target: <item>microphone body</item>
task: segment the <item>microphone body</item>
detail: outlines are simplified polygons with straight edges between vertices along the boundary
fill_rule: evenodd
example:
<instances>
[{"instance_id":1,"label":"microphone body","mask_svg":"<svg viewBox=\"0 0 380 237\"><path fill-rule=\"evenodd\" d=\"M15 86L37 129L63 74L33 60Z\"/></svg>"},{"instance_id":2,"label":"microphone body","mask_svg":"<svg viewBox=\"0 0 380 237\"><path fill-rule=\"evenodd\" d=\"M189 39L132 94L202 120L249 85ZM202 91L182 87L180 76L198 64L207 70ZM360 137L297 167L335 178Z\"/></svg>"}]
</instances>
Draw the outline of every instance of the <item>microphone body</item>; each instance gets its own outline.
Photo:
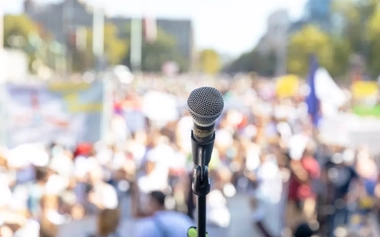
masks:
<instances>
[{"instance_id":1,"label":"microphone body","mask_svg":"<svg viewBox=\"0 0 380 237\"><path fill-rule=\"evenodd\" d=\"M198 196L197 205L198 219L197 217L198 222L197 233L198 237L206 237L207 234L206 229L206 196L210 191L210 182L208 174L208 165L211 159L215 138L215 121L222 113L224 106L223 96L219 91L211 87L202 87L192 91L188 99L188 103L189 111L194 121L194 126L191 135L193 160L195 167L193 176L192 189L194 194Z\"/></svg>"},{"instance_id":2,"label":"microphone body","mask_svg":"<svg viewBox=\"0 0 380 237\"><path fill-rule=\"evenodd\" d=\"M203 126L197 125L199 124L194 123L193 129L194 139L196 139L197 142L206 142L212 140L214 132L215 126L215 124L210 125L205 127Z\"/></svg>"},{"instance_id":3,"label":"microphone body","mask_svg":"<svg viewBox=\"0 0 380 237\"><path fill-rule=\"evenodd\" d=\"M194 163L196 165L200 165L202 169L205 169L208 165L210 161L213 149L215 137L214 126L215 128L214 124L207 127L201 127L198 125L194 123L194 126L191 135L192 147L192 151ZM203 155L199 155L200 149L203 149ZM204 158L204 160L200 159Z\"/></svg>"}]
</instances>

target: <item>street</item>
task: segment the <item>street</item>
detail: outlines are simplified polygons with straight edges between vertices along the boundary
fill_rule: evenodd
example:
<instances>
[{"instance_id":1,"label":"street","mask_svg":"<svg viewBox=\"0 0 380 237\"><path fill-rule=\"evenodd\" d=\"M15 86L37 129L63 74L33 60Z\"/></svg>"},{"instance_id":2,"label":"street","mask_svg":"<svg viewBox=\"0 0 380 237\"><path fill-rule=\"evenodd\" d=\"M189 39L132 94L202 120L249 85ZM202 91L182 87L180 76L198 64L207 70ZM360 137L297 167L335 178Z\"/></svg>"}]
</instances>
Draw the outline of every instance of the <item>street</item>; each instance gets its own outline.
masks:
<instances>
[{"instance_id":1,"label":"street","mask_svg":"<svg viewBox=\"0 0 380 237\"><path fill-rule=\"evenodd\" d=\"M231 224L229 228L228 235L230 237L236 237L240 236L249 237L262 237L258 232L254 226L251 221L250 214L251 216L251 211L249 203L249 199L247 195L238 193L233 197L229 199L229 205L231 213Z\"/></svg>"},{"instance_id":2,"label":"street","mask_svg":"<svg viewBox=\"0 0 380 237\"><path fill-rule=\"evenodd\" d=\"M250 215L249 200L247 195L243 194L238 194L233 197L229 199L229 203L228 203L231 213L231 224L228 230L228 237L241 237L239 236L248 237L262 237L258 234L250 220ZM58 236L62 237L71 236L82 236L85 234L91 233L95 231L96 221L95 217L88 217L80 221L72 221L71 223L61 226L60 231ZM128 218L128 210L123 210L124 218Z\"/></svg>"}]
</instances>

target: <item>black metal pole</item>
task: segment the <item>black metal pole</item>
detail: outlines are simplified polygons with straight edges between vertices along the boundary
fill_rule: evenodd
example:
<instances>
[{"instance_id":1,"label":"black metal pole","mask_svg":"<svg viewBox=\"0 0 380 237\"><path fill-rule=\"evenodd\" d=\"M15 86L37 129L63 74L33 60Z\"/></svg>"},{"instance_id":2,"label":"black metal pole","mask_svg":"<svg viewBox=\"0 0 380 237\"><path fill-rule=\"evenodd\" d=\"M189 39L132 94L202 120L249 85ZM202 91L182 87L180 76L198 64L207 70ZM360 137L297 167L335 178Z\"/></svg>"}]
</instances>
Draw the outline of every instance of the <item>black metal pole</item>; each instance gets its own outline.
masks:
<instances>
[{"instance_id":1,"label":"black metal pole","mask_svg":"<svg viewBox=\"0 0 380 237\"><path fill-rule=\"evenodd\" d=\"M198 214L197 221L198 222L197 225L198 237L206 237L206 196L198 196L197 201L197 210Z\"/></svg>"},{"instance_id":2,"label":"black metal pole","mask_svg":"<svg viewBox=\"0 0 380 237\"><path fill-rule=\"evenodd\" d=\"M203 142L197 141L194 137L192 132L192 147L193 159L195 167L192 185L193 192L197 197L197 237L206 237L207 232L206 229L206 199L207 195L210 191L210 183L208 169L208 164L211 158L215 137L215 133L213 133L209 141Z\"/></svg>"}]
</instances>

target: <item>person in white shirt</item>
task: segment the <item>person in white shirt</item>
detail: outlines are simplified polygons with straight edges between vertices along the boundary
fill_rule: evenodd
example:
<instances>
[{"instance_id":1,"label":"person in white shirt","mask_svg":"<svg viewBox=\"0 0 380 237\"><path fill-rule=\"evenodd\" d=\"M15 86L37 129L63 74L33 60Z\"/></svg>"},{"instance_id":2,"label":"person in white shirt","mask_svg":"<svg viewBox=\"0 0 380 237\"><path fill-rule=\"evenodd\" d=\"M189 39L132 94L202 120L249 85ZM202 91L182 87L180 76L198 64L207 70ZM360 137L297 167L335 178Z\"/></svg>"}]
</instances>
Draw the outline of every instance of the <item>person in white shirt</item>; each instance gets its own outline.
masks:
<instances>
[{"instance_id":1,"label":"person in white shirt","mask_svg":"<svg viewBox=\"0 0 380 237\"><path fill-rule=\"evenodd\" d=\"M178 143L181 149L185 151L186 153L190 153L191 151L191 138L189 135L193 127L193 120L189 113L187 112L179 121L178 123L176 132Z\"/></svg>"},{"instance_id":2,"label":"person in white shirt","mask_svg":"<svg viewBox=\"0 0 380 237\"><path fill-rule=\"evenodd\" d=\"M111 185L103 181L103 171L99 165L95 165L89 174L90 188L88 191L87 199L89 203L96 207L96 209L100 210L107 209L114 209L118 208L118 199L116 191Z\"/></svg>"},{"instance_id":3,"label":"person in white shirt","mask_svg":"<svg viewBox=\"0 0 380 237\"><path fill-rule=\"evenodd\" d=\"M149 194L149 211L151 216L137 219L136 218L132 224L130 220L126 220L120 227L118 231L118 236L121 237L187 237L187 232L190 227L194 226L193 221L186 215L182 213L171 211L165 210L165 194L160 191L154 191Z\"/></svg>"},{"instance_id":4,"label":"person in white shirt","mask_svg":"<svg viewBox=\"0 0 380 237\"><path fill-rule=\"evenodd\" d=\"M40 235L40 225L38 222L38 221L32 219L28 219L24 225L25 226L23 226L15 232L14 237L39 237Z\"/></svg>"},{"instance_id":5,"label":"person in white shirt","mask_svg":"<svg viewBox=\"0 0 380 237\"><path fill-rule=\"evenodd\" d=\"M212 188L210 192L207 196L206 217L207 232L208 232L210 236L214 236L223 237L228 236L228 228L230 224L231 218L231 214L228 207L226 198L223 191L226 184L231 178L230 172L227 168L223 167L210 173L210 177L212 180Z\"/></svg>"},{"instance_id":6,"label":"person in white shirt","mask_svg":"<svg viewBox=\"0 0 380 237\"><path fill-rule=\"evenodd\" d=\"M7 226L1 226L0 229L0 236L5 237L13 237L14 235L14 234L11 228Z\"/></svg>"},{"instance_id":7,"label":"person in white shirt","mask_svg":"<svg viewBox=\"0 0 380 237\"><path fill-rule=\"evenodd\" d=\"M1 195L0 202L0 208L3 208L8 207L12 200L12 193L10 188L9 187L9 181L6 176L5 174L0 174L0 191Z\"/></svg>"},{"instance_id":8,"label":"person in white shirt","mask_svg":"<svg viewBox=\"0 0 380 237\"><path fill-rule=\"evenodd\" d=\"M173 149L169 144L168 137L161 136L158 140L157 145L147 153L144 173L139 177L137 182L138 184L139 190L143 193L147 194L155 190L159 190L164 191L168 186L169 169L175 157L175 153Z\"/></svg>"},{"instance_id":9,"label":"person in white shirt","mask_svg":"<svg viewBox=\"0 0 380 237\"><path fill-rule=\"evenodd\" d=\"M72 176L74 172L74 163L72 157L71 157L67 154L63 153L65 152L63 151L59 154L57 154L52 157L50 161L49 168L56 172L59 175L66 179L70 179Z\"/></svg>"},{"instance_id":10,"label":"person in white shirt","mask_svg":"<svg viewBox=\"0 0 380 237\"><path fill-rule=\"evenodd\" d=\"M281 213L282 187L282 179L280 170L278 166L276 157L272 154L268 153L262 155L261 160L261 165L256 172L257 186L253 194L255 196L256 202L252 215L252 219L255 224L259 227L265 236L280 236L282 231L281 220Z\"/></svg>"},{"instance_id":11,"label":"person in white shirt","mask_svg":"<svg viewBox=\"0 0 380 237\"><path fill-rule=\"evenodd\" d=\"M81 156L77 156L74 161L74 173L77 179L85 179L86 177L93 168L94 166L98 165L98 162L96 158L91 156L85 156L79 155Z\"/></svg>"}]
</instances>

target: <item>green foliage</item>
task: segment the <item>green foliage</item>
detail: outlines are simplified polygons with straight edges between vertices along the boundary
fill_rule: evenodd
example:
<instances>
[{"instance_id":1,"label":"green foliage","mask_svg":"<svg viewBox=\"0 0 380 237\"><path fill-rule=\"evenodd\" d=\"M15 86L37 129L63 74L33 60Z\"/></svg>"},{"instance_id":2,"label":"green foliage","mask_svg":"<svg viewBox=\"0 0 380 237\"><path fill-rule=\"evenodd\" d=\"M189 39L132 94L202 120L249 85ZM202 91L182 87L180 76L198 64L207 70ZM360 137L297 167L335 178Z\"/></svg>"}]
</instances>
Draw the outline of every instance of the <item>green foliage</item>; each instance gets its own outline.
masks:
<instances>
[{"instance_id":1,"label":"green foliage","mask_svg":"<svg viewBox=\"0 0 380 237\"><path fill-rule=\"evenodd\" d=\"M290 39L288 50L288 72L300 75L306 75L308 71L308 59L311 54L315 54L318 58L320 63L324 66L329 69L333 67L333 52L332 43L328 35L314 26L308 25L298 32L293 35Z\"/></svg>"},{"instance_id":2,"label":"green foliage","mask_svg":"<svg viewBox=\"0 0 380 237\"><path fill-rule=\"evenodd\" d=\"M128 50L128 44L122 39L118 37L118 30L115 25L107 22L104 26L104 53L108 64L112 65L116 65L121 63L123 58ZM87 29L87 46L84 54L82 54L82 60L80 60L86 64L82 66L82 70L85 69L92 68L95 64L95 58L93 54L93 34L92 29Z\"/></svg>"},{"instance_id":3,"label":"green foliage","mask_svg":"<svg viewBox=\"0 0 380 237\"><path fill-rule=\"evenodd\" d=\"M108 64L113 65L121 64L124 57L128 50L128 43L124 40L118 37L118 29L112 24L106 23L104 27L104 53ZM86 30L86 46L84 51L76 48L75 46L71 48L73 55L73 63L72 67L74 71L79 71L79 72L87 70L95 66L95 58L93 54L93 33L91 28Z\"/></svg>"},{"instance_id":4,"label":"green foliage","mask_svg":"<svg viewBox=\"0 0 380 237\"><path fill-rule=\"evenodd\" d=\"M261 75L266 76L273 76L275 72L276 60L274 52L270 52L269 54L264 54L255 49L248 53L243 54L224 69L228 73L251 72L255 72Z\"/></svg>"},{"instance_id":5,"label":"green foliage","mask_svg":"<svg viewBox=\"0 0 380 237\"><path fill-rule=\"evenodd\" d=\"M380 73L380 59L379 55L380 51L380 37L379 39L380 33L380 11L378 11L372 15L368 22L367 28L368 32L368 37L370 49L368 57L368 68L370 72L370 73L373 77L377 77Z\"/></svg>"},{"instance_id":6,"label":"green foliage","mask_svg":"<svg viewBox=\"0 0 380 237\"><path fill-rule=\"evenodd\" d=\"M143 42L142 49L142 70L149 72L160 72L164 63L169 61L173 61L177 62L181 69L182 70L186 70L186 65L185 60L181 56L177 49L177 44L176 39L159 28L157 31L157 37L155 42L151 43Z\"/></svg>"},{"instance_id":7,"label":"green foliage","mask_svg":"<svg viewBox=\"0 0 380 237\"><path fill-rule=\"evenodd\" d=\"M6 15L4 21L4 47L12 47L9 38L13 36L24 39L25 43L22 48L28 55L30 59L40 59L48 65L54 64L52 58L56 53L51 50L49 39L41 39L41 32L38 26L30 19L25 15ZM158 28L156 41L152 43L143 42L142 47L142 70L152 72L160 72L164 63L168 61L173 61L177 62L181 70L188 70L188 61L182 57L178 50L176 39ZM110 23L106 23L104 30L104 50L107 63L111 65L124 64L129 64L129 60L130 54L129 50L130 42L130 24L124 29L117 29L116 26ZM93 34L91 27L86 30L86 45L85 49L79 49L74 45L69 46L69 50L72 54L72 63L71 67L74 71L81 72L93 68L95 64L95 60L92 49L93 40L92 39Z\"/></svg>"},{"instance_id":8,"label":"green foliage","mask_svg":"<svg viewBox=\"0 0 380 237\"><path fill-rule=\"evenodd\" d=\"M122 59L127 52L128 50L128 45L126 41L125 43L125 40L118 38L118 30L114 25L110 24L106 24L104 30L104 47L108 61L109 63L113 65L120 64Z\"/></svg>"},{"instance_id":9,"label":"green foliage","mask_svg":"<svg viewBox=\"0 0 380 237\"><path fill-rule=\"evenodd\" d=\"M34 43L32 39L40 39L38 35L39 31L38 27L28 16L24 15L5 15L4 20L4 47L11 48L15 47L24 51L28 57L30 69L33 62L37 57L38 49L38 45L32 44ZM23 41L23 43L19 45L13 45L12 37L17 37Z\"/></svg>"},{"instance_id":10,"label":"green foliage","mask_svg":"<svg viewBox=\"0 0 380 237\"><path fill-rule=\"evenodd\" d=\"M352 50L356 51L360 49L362 44L363 30L362 24L363 18L360 13L360 11L355 2L351 1L342 0L338 0L334 2L333 8L334 12L339 14L343 17L345 22L345 26L343 30L343 33L345 37L350 43Z\"/></svg>"},{"instance_id":11,"label":"green foliage","mask_svg":"<svg viewBox=\"0 0 380 237\"><path fill-rule=\"evenodd\" d=\"M343 76L347 74L347 70L349 66L349 60L352 50L351 46L349 42L349 41L344 38L341 38L335 37L331 39L331 41L333 49L333 61L330 67L328 68L331 75L334 76Z\"/></svg>"},{"instance_id":12,"label":"green foliage","mask_svg":"<svg viewBox=\"0 0 380 237\"><path fill-rule=\"evenodd\" d=\"M356 1L336 0L334 6L333 11L340 14L345 18L345 24L344 31L341 37L345 39L350 49L350 54L358 54L363 56L366 60L366 68L372 77L377 77L380 72L380 62L378 59L378 55L380 48L380 43L377 39L379 35L379 14L380 0L366 0Z\"/></svg>"},{"instance_id":13,"label":"green foliage","mask_svg":"<svg viewBox=\"0 0 380 237\"><path fill-rule=\"evenodd\" d=\"M141 66L143 71L152 72L161 72L163 64L169 61L175 61L179 66L181 71L185 71L188 70L188 61L182 57L177 48L177 42L175 38L158 27L157 32L157 36L155 41L151 43L145 42L143 37L141 61ZM131 26L129 23L120 33L120 37L129 44L131 36ZM123 63L130 66L130 50L125 55L123 59Z\"/></svg>"},{"instance_id":14,"label":"green foliage","mask_svg":"<svg viewBox=\"0 0 380 237\"><path fill-rule=\"evenodd\" d=\"M24 15L6 15L4 18L4 46L7 47L12 47L9 42L10 42L10 38L13 36L21 36L25 41L29 41L28 40L31 35L35 35L39 33L38 27L28 16Z\"/></svg>"},{"instance_id":15,"label":"green foliage","mask_svg":"<svg viewBox=\"0 0 380 237\"><path fill-rule=\"evenodd\" d=\"M380 0L333 0L332 14L343 18L343 25L339 26L333 22L329 33L322 30L315 25L307 25L295 32L291 32L288 42L287 68L289 73L294 73L302 76L306 75L308 68L308 58L311 53L316 54L321 64L334 76L345 77L351 71L349 60L352 55L360 55L365 58L366 70L373 78L377 77L380 73L380 57L378 57L380 50ZM255 71L263 75L256 65L264 66L273 64L272 60L268 60L269 55L259 55L256 49L242 55L229 66L228 70L244 72ZM340 27L336 30L334 27Z\"/></svg>"},{"instance_id":16,"label":"green foliage","mask_svg":"<svg viewBox=\"0 0 380 237\"><path fill-rule=\"evenodd\" d=\"M202 72L206 73L207 74L215 74L219 72L221 68L221 61L219 55L215 50L211 49L206 49L202 51L201 50L200 56L201 68Z\"/></svg>"}]
</instances>

